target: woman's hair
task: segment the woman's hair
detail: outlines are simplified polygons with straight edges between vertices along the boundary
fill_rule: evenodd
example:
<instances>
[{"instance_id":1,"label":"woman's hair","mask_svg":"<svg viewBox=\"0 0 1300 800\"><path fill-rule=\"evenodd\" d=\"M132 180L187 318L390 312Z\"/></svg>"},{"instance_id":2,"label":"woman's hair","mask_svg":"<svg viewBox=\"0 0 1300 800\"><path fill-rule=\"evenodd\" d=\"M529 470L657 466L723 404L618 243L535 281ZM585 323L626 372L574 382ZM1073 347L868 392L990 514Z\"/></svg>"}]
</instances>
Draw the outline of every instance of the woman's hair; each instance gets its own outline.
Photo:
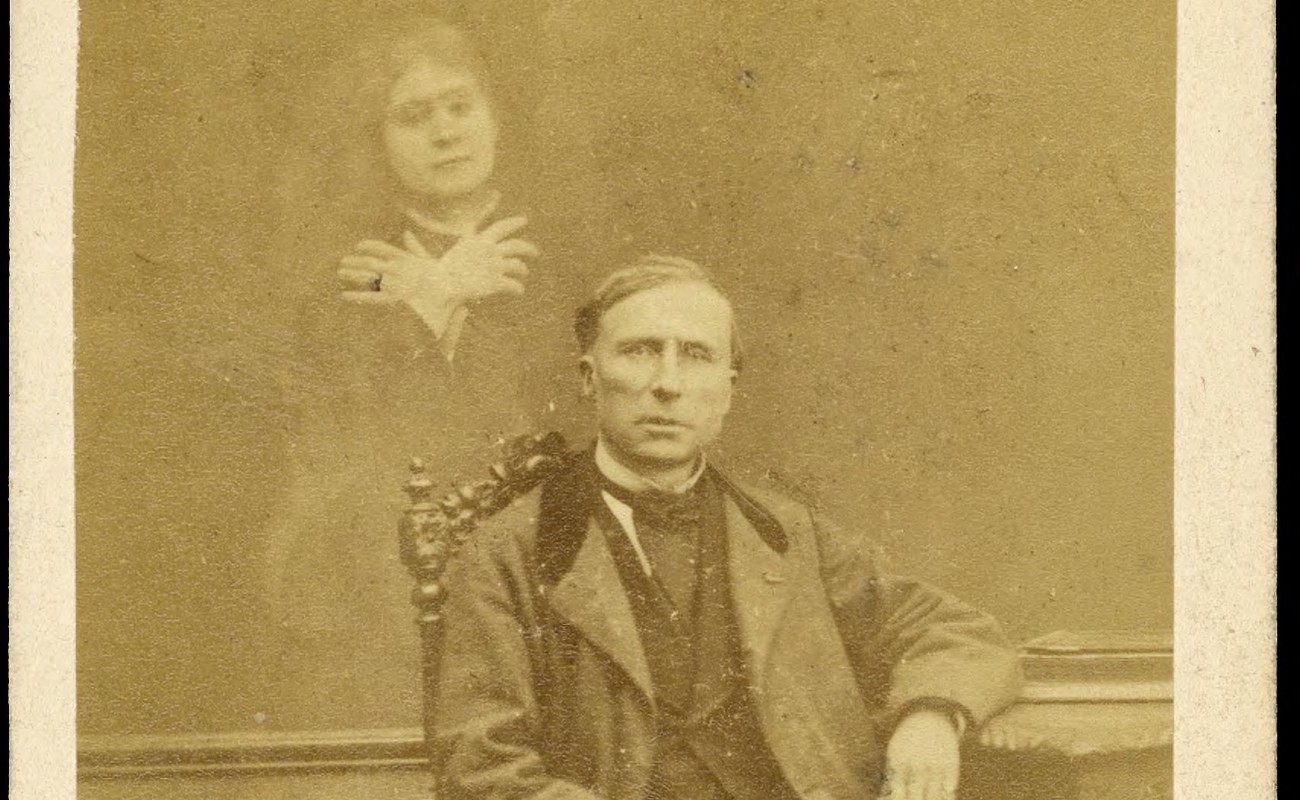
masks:
<instances>
[{"instance_id":1,"label":"woman's hair","mask_svg":"<svg viewBox=\"0 0 1300 800\"><path fill-rule=\"evenodd\" d=\"M316 59L325 65L298 95L284 152L273 179L280 208L270 256L279 266L290 270L289 280L305 278L302 269L324 269L323 279L332 277L335 259L362 238L374 237L392 208L397 185L384 152L380 133L392 84L410 69L425 62L470 72L491 102L486 62L464 29L439 17L418 11L381 16L346 48L321 47Z\"/></svg>"},{"instance_id":2,"label":"woman's hair","mask_svg":"<svg viewBox=\"0 0 1300 800\"><path fill-rule=\"evenodd\" d=\"M384 112L388 91L405 72L422 63L466 71L477 80L482 90L490 96L490 88L485 61L464 30L428 13L408 12L380 19L365 34L355 52L353 70L358 79L357 98L363 105L362 110L377 134L377 126Z\"/></svg>"}]
</instances>

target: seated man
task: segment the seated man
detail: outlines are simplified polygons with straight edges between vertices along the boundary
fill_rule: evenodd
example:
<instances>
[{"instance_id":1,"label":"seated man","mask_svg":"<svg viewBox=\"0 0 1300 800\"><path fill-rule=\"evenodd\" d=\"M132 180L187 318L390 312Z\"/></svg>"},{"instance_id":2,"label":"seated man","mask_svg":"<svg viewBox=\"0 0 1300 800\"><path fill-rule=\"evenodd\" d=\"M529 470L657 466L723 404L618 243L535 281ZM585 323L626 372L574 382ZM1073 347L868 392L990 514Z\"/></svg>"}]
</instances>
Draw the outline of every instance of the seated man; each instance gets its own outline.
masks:
<instances>
[{"instance_id":1,"label":"seated man","mask_svg":"<svg viewBox=\"0 0 1300 800\"><path fill-rule=\"evenodd\" d=\"M886 791L894 798L953 798L958 775L959 739L1014 699L1020 677L1017 659L992 619L931 587L886 573L864 535L848 535L787 497L734 483L707 458L707 448L720 432L740 366L732 309L704 271L690 262L655 257L611 275L577 316L584 395L594 400L599 435L592 450L482 524L449 567L446 647L439 688L442 791L447 798L642 798L658 800L858 799Z\"/></svg>"}]
</instances>

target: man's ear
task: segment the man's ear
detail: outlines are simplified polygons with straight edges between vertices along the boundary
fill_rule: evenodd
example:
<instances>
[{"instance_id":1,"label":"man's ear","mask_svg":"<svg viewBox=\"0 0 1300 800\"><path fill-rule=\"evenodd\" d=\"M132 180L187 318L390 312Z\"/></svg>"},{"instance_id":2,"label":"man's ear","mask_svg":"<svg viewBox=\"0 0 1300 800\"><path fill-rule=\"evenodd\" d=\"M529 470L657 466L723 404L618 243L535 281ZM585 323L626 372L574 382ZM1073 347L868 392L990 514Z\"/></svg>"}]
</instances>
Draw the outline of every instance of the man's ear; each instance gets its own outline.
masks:
<instances>
[{"instance_id":1,"label":"man's ear","mask_svg":"<svg viewBox=\"0 0 1300 800\"><path fill-rule=\"evenodd\" d=\"M581 393L584 398L591 398L594 394L594 367L592 359L589 355L583 355L578 362L578 368L581 380Z\"/></svg>"},{"instance_id":2,"label":"man's ear","mask_svg":"<svg viewBox=\"0 0 1300 800\"><path fill-rule=\"evenodd\" d=\"M729 371L730 380L725 400L725 405L722 411L724 416L730 412L735 394L735 389L739 374L738 370L733 369Z\"/></svg>"}]
</instances>

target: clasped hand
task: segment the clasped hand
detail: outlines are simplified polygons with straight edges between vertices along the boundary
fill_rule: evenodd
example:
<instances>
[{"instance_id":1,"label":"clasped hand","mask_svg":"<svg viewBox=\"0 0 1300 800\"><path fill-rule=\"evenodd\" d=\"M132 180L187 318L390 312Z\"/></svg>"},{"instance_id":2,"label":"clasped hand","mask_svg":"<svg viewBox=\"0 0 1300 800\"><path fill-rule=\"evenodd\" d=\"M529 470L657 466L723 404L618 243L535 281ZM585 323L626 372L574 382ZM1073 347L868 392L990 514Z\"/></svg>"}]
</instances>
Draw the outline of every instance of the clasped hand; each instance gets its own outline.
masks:
<instances>
[{"instance_id":1,"label":"clasped hand","mask_svg":"<svg viewBox=\"0 0 1300 800\"><path fill-rule=\"evenodd\" d=\"M950 716L936 710L919 710L908 715L897 725L886 749L886 767L885 784L879 796L890 800L953 800L956 794L960 765L958 730Z\"/></svg>"},{"instance_id":2,"label":"clasped hand","mask_svg":"<svg viewBox=\"0 0 1300 800\"><path fill-rule=\"evenodd\" d=\"M496 222L478 233L462 237L440 257L433 256L411 232L403 233L403 248L379 240L364 240L357 245L352 253L342 258L337 274L346 287L340 294L345 301L365 304L407 304L440 334L448 319L464 306L497 294L519 295L524 293L523 280L529 272L523 258L537 257L539 251L532 243L512 236L528 224L525 217L510 217Z\"/></svg>"}]
</instances>

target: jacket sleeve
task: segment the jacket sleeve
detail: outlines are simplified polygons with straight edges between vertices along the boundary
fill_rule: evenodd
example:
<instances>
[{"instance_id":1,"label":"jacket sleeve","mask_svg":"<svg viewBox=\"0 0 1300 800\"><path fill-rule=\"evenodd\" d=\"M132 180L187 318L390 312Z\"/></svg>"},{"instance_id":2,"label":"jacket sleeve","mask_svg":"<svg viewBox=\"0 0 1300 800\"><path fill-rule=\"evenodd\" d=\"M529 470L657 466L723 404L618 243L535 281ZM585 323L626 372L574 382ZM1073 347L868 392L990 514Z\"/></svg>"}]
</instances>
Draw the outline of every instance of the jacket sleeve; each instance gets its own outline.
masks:
<instances>
[{"instance_id":1,"label":"jacket sleeve","mask_svg":"<svg viewBox=\"0 0 1300 800\"><path fill-rule=\"evenodd\" d=\"M446 624L435 729L443 761L437 778L442 797L454 800L531 798L535 800L600 800L585 788L549 775L538 739L541 734L540 715L534 690L530 639L537 631L530 603L531 591L512 551L511 538L483 528L450 562L446 582L449 594L445 610Z\"/></svg>"},{"instance_id":2,"label":"jacket sleeve","mask_svg":"<svg viewBox=\"0 0 1300 800\"><path fill-rule=\"evenodd\" d=\"M864 688L879 687L875 699L884 713L887 727L912 708L926 706L956 708L973 724L978 726L1015 701L1022 679L1018 655L994 619L949 594L918 581L889 573L882 552L864 537L852 537L825 519L813 516L823 580L847 652Z\"/></svg>"}]
</instances>

